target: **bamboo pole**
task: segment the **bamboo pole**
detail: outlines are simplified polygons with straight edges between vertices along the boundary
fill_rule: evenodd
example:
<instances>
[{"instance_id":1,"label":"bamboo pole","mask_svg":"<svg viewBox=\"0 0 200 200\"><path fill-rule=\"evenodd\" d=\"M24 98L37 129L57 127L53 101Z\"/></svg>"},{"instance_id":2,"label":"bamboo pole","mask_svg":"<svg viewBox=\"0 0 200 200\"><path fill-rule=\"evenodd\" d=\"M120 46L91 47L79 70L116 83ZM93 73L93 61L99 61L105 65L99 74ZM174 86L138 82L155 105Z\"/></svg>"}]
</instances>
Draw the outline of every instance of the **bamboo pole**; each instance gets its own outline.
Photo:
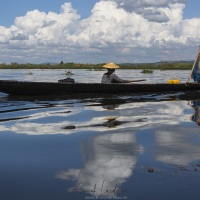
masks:
<instances>
[{"instance_id":1,"label":"bamboo pole","mask_svg":"<svg viewBox=\"0 0 200 200\"><path fill-rule=\"evenodd\" d=\"M189 83L191 77L196 63L200 55L200 45L199 48L198 53L195 60L191 71L189 76L187 80L187 83Z\"/></svg>"}]
</instances>

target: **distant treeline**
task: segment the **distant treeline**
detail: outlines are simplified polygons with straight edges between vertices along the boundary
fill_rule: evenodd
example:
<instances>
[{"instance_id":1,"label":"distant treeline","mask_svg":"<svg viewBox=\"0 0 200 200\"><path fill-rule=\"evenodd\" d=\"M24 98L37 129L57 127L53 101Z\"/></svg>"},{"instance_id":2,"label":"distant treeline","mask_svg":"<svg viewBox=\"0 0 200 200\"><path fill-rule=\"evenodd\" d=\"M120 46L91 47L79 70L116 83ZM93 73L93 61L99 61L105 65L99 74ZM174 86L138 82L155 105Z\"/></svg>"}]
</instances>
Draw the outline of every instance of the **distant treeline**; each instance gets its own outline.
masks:
<instances>
[{"instance_id":1,"label":"distant treeline","mask_svg":"<svg viewBox=\"0 0 200 200\"><path fill-rule=\"evenodd\" d=\"M42 64L29 64L31 63L24 64L20 64L16 63L6 64L4 63L0 64L0 69L81 69L98 70L102 69L102 66L106 63L94 64L88 64L72 63L74 62L69 63L65 63L62 61L58 64L52 64L48 63ZM134 64L130 63L118 64L119 65L121 69L150 69L169 70L190 70L192 67L193 63L191 62L174 62L162 61L164 62L154 63L148 63Z\"/></svg>"}]
</instances>

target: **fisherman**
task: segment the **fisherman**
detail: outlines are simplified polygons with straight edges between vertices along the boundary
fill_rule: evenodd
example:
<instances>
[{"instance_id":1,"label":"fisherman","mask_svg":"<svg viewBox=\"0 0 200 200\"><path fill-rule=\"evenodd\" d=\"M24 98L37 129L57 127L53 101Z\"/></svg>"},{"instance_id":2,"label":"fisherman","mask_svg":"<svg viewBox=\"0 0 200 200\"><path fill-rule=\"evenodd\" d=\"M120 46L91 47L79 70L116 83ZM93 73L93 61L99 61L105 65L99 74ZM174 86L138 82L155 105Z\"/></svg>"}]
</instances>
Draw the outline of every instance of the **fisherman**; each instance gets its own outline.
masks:
<instances>
[{"instance_id":1,"label":"fisherman","mask_svg":"<svg viewBox=\"0 0 200 200\"><path fill-rule=\"evenodd\" d=\"M107 72L103 74L102 78L101 83L105 84L118 83L128 83L133 82L129 80L125 80L120 78L115 74L114 75L115 69L119 68L119 66L114 63L110 62L110 63L105 64L107 65L102 66L107 69Z\"/></svg>"}]
</instances>

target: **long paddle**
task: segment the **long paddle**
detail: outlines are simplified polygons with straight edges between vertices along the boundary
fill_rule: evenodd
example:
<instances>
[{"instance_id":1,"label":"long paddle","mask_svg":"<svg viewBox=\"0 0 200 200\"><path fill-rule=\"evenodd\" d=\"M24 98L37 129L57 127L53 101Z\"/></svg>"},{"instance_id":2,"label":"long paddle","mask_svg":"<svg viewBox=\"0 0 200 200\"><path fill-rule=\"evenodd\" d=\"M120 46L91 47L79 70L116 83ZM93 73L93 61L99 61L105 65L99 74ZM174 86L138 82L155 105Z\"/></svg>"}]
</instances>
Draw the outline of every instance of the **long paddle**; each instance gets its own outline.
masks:
<instances>
[{"instance_id":1,"label":"long paddle","mask_svg":"<svg viewBox=\"0 0 200 200\"><path fill-rule=\"evenodd\" d=\"M198 53L195 60L191 71L189 76L187 80L187 84L188 83L191 77L196 63L198 58L200 55L200 45L199 48Z\"/></svg>"},{"instance_id":2,"label":"long paddle","mask_svg":"<svg viewBox=\"0 0 200 200\"><path fill-rule=\"evenodd\" d=\"M140 79L138 80L133 80L128 82L137 82L146 81L146 79Z\"/></svg>"}]
</instances>

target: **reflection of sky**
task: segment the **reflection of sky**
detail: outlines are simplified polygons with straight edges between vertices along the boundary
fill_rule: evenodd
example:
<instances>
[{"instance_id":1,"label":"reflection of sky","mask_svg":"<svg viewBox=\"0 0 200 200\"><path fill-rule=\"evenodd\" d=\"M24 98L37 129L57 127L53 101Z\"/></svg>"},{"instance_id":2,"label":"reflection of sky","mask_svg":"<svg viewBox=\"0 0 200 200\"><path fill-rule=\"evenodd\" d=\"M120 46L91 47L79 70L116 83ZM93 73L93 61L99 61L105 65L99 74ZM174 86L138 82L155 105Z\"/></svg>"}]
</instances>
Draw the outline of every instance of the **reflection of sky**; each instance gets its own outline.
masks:
<instances>
[{"instance_id":1,"label":"reflection of sky","mask_svg":"<svg viewBox=\"0 0 200 200\"><path fill-rule=\"evenodd\" d=\"M88 104L78 104L62 105L51 107L46 107L42 104L38 109L34 104L30 105L30 110L28 109L17 111L17 110L12 112L12 108L9 112L4 111L0 116L0 119L6 121L0 123L1 131L11 131L15 133L22 134L38 135L45 134L69 134L84 131L107 131L109 126L106 125L109 118L113 118L117 120L117 125L111 128L118 130L126 128L136 128L134 127L146 128L150 126L162 124L178 124L190 121L191 113L186 101L162 102L139 102L122 104L117 108L113 110L107 110L99 106L88 106ZM65 127L74 126L73 130ZM16 118L16 120L9 120L9 118Z\"/></svg>"},{"instance_id":2,"label":"reflection of sky","mask_svg":"<svg viewBox=\"0 0 200 200\"><path fill-rule=\"evenodd\" d=\"M84 162L84 166L81 168L70 168L67 170L62 170L56 174L56 178L64 180L74 180L73 184L68 190L73 193L78 192L77 188L82 191L90 191L95 188L95 193L89 192L91 195L98 196L105 192L108 189L113 189L117 186L120 192L126 190L123 185L133 175L136 165L139 166L142 164L151 162L153 156L155 160L174 167L175 171L178 168L189 171L187 167L194 162L194 166L200 161L200 149L199 145L200 139L198 128L194 129L192 133L190 131L190 127L181 127L176 125L164 126L166 125L155 128L153 134L146 135L151 128L145 132L145 137L151 140L151 137L155 137L155 143L151 146L149 142L142 145L139 144L140 140L138 140L140 133L135 130L131 131L129 130L117 131L113 133L106 133L98 135L89 140L81 142L81 151ZM109 193L105 195L111 197L117 194ZM152 179L154 180L156 174L156 171ZM103 185L103 193L102 190L102 183ZM147 158L147 154L150 156ZM129 188L130 191L131 186Z\"/></svg>"},{"instance_id":3,"label":"reflection of sky","mask_svg":"<svg viewBox=\"0 0 200 200\"><path fill-rule=\"evenodd\" d=\"M199 128L193 129L192 134L190 127L169 126L167 127L164 126L162 131L161 129L155 131L155 140L157 145L156 156L157 160L161 161L165 163L181 165L186 165L195 161L198 161L200 158L200 148L199 144L200 140L199 133Z\"/></svg>"},{"instance_id":4,"label":"reflection of sky","mask_svg":"<svg viewBox=\"0 0 200 200\"><path fill-rule=\"evenodd\" d=\"M84 167L81 169L70 169L66 171L61 171L55 176L60 179L75 180L77 184L81 183L81 189L88 191L93 189L96 184L96 189L95 196L99 196L107 190L114 189L115 187L120 190L120 185L125 182L132 175L132 171L136 163L137 159L137 155L143 148L138 146L136 140L134 133L122 132L111 134L106 134L100 135L96 137L90 142L83 142L81 145L81 150L84 160ZM114 196L117 194L110 193L105 196ZM73 186L76 188L76 185ZM73 191L73 188L70 189Z\"/></svg>"},{"instance_id":5,"label":"reflection of sky","mask_svg":"<svg viewBox=\"0 0 200 200\"><path fill-rule=\"evenodd\" d=\"M5 122L1 122L1 131L10 131L21 134L39 135L44 134L69 134L81 131L104 131L109 129L104 125L108 122L108 118L115 118L119 122L118 126L113 127L114 129L118 129L140 127L144 128L148 126L163 124L179 124L182 122L186 122L190 120L191 113L187 114L189 107L185 101L175 101L173 102L146 102L128 103L121 105L114 110L108 110L104 109L100 106L84 106L84 104L80 105L76 104L68 106L58 106L49 108L44 107L37 109L28 110L11 112L12 117L16 115L16 117L21 117L21 119ZM5 118L9 119L9 113L5 112L1 114L1 119ZM73 126L76 127L72 130L65 128L69 126ZM27 117L24 120L23 117Z\"/></svg>"}]
</instances>

